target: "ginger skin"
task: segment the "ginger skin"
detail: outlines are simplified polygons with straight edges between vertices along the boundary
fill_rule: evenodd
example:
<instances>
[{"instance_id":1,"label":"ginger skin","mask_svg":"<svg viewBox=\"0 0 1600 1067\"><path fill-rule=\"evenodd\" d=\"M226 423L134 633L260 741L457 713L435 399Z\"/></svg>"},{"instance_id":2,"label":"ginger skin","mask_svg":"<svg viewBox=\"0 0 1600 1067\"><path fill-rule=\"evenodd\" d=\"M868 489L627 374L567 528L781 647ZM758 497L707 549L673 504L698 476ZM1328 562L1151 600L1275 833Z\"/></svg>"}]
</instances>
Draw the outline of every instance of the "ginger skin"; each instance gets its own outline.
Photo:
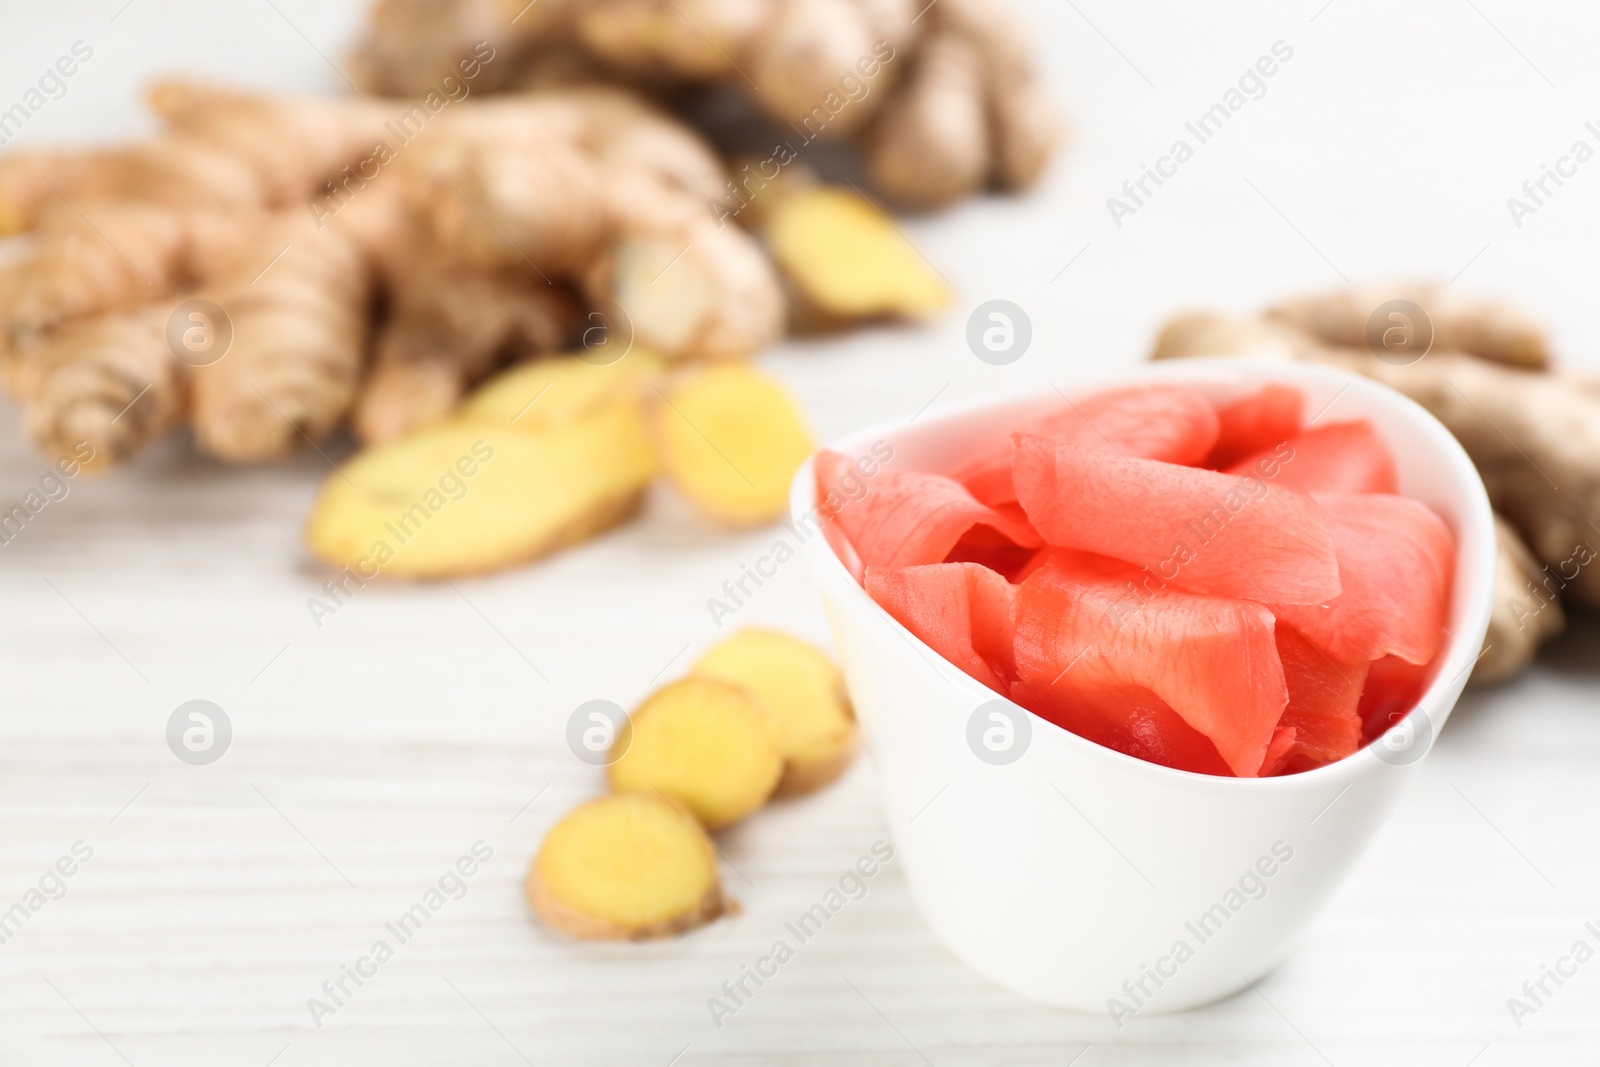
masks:
<instances>
[{"instance_id":1,"label":"ginger skin","mask_svg":"<svg viewBox=\"0 0 1600 1067\"><path fill-rule=\"evenodd\" d=\"M232 345L223 356L192 371L192 419L197 443L209 454L229 462L258 462L286 456L306 439L319 440L334 430L353 402L362 367L372 296L372 278L355 243L338 229L317 230L309 219L295 212L265 228L256 243L220 273L230 281L200 291L231 319Z\"/></svg>"},{"instance_id":2,"label":"ginger skin","mask_svg":"<svg viewBox=\"0 0 1600 1067\"><path fill-rule=\"evenodd\" d=\"M571 295L563 288L427 256L419 256L412 267L392 279L390 317L379 329L372 365L351 417L357 439L367 444L389 441L452 414L473 384L503 364L558 350L576 332L577 310Z\"/></svg>"},{"instance_id":3,"label":"ginger skin","mask_svg":"<svg viewBox=\"0 0 1600 1067\"><path fill-rule=\"evenodd\" d=\"M393 105L363 97L334 98L272 96L172 78L153 85L146 101L161 123L157 135L146 141L118 148L11 153L0 159L0 237L37 228L52 211L89 202L130 201L189 207L207 206L232 210L280 208L304 203L325 180L370 154L373 144L385 139Z\"/></svg>"},{"instance_id":4,"label":"ginger skin","mask_svg":"<svg viewBox=\"0 0 1600 1067\"><path fill-rule=\"evenodd\" d=\"M1491 617L1482 657L1474 667L1472 678L1473 684L1494 684L1514 678L1533 660L1540 645L1562 632L1566 621L1557 593L1548 587L1543 569L1504 517L1495 515L1498 552Z\"/></svg>"},{"instance_id":5,"label":"ginger skin","mask_svg":"<svg viewBox=\"0 0 1600 1067\"><path fill-rule=\"evenodd\" d=\"M35 338L74 318L131 309L152 299L192 287L213 272L218 261L237 257L251 236L251 228L214 209L176 209L140 203L90 205L85 216L69 210L56 213L19 255L0 266L0 320L6 331L0 338L0 355L5 356L7 387L15 390L16 358Z\"/></svg>"},{"instance_id":6,"label":"ginger skin","mask_svg":"<svg viewBox=\"0 0 1600 1067\"><path fill-rule=\"evenodd\" d=\"M1486 360L1529 369L1547 369L1550 359L1548 340L1542 326L1519 309L1497 302L1459 298L1440 286L1413 284L1403 286L1351 288L1285 302L1267 310L1264 316L1334 347L1361 348L1380 338L1383 327L1420 328L1429 332L1433 349L1465 352ZM1412 324L1377 310L1399 300L1422 308L1424 322Z\"/></svg>"},{"instance_id":7,"label":"ginger skin","mask_svg":"<svg viewBox=\"0 0 1600 1067\"><path fill-rule=\"evenodd\" d=\"M774 341L784 329L784 299L775 271L754 240L737 227L718 227L702 204L722 186L722 168L708 146L680 125L616 89L586 87L465 104L429 141L397 162L406 221L391 281L393 311L380 336L374 371L354 417L358 436L368 443L388 440L451 412L469 387L505 362L559 349L570 339L591 348L601 344L639 345L670 359L744 359ZM583 316L575 303L595 309Z\"/></svg>"},{"instance_id":8,"label":"ginger skin","mask_svg":"<svg viewBox=\"0 0 1600 1067\"><path fill-rule=\"evenodd\" d=\"M987 0L943 0L935 6L896 0L542 0L533 10L507 0L377 0L351 63L367 90L400 95L428 90L479 40L492 43L498 57L486 88L505 88L554 78L612 82L662 94L715 82L742 92L777 125L805 139L855 137L879 191L908 208L936 209L989 187L1013 192L1033 185L1060 143L1060 124L1053 104L1034 70L1025 32L1015 14Z\"/></svg>"},{"instance_id":9,"label":"ginger skin","mask_svg":"<svg viewBox=\"0 0 1600 1067\"><path fill-rule=\"evenodd\" d=\"M605 88L560 90L491 100L461 100L432 118L426 139L395 144L390 121L405 105L368 97L302 100L168 81L150 94L162 130L141 145L80 153L17 153L0 158L0 213L13 229L33 230L20 258L1 267L0 342L4 378L22 401L31 437L49 450L89 441L102 466L121 461L189 416L201 449L234 463L270 459L331 432L350 414L363 441L387 441L449 415L471 386L506 362L563 349L581 329L586 344L597 338L593 316L579 317L579 303L606 310L605 335L625 349L634 340L670 358L740 358L763 348L782 332L785 304L774 270L753 239L735 227L718 227L703 205L724 183L718 158L694 133L625 93ZM219 304L232 327L233 344L213 365L189 366L161 340L160 320L192 298ZM388 306L374 346L372 308ZM376 347L374 366L363 380L366 353ZM371 177L375 154L387 162Z\"/></svg>"},{"instance_id":10,"label":"ginger skin","mask_svg":"<svg viewBox=\"0 0 1600 1067\"><path fill-rule=\"evenodd\" d=\"M282 456L306 437L324 436L339 423L352 401L364 356L374 279L366 248L340 227L316 227L303 205L323 181L370 152L391 107L369 99L326 100L268 96L184 81L159 82L148 95L161 129L147 141L119 148L15 153L0 158L0 220L10 232L32 231L18 259L7 265L0 305L0 345L7 384L23 405L25 433L49 453L68 454L81 442L94 447L97 469L124 460L187 417L203 450L231 462L258 461ZM214 328L232 343L217 354L180 351L172 337L204 336ZM200 321L184 306L200 299L222 308L222 322Z\"/></svg>"},{"instance_id":11,"label":"ginger skin","mask_svg":"<svg viewBox=\"0 0 1600 1067\"><path fill-rule=\"evenodd\" d=\"M132 290L113 290L108 311L63 318L11 350L8 379L23 408L25 433L51 455L69 455L81 441L95 448L97 470L127 458L188 416L203 450L229 462L256 462L284 456L305 437L323 437L337 425L353 399L363 356L372 282L356 246L338 230L316 231L307 217L297 214L249 217L200 253L188 247L188 265L215 258L201 273L214 274L215 282L184 296L174 290L179 272L169 270L138 286L167 290L128 310L117 307ZM202 300L221 310L221 322L210 312L184 312L187 299ZM180 352L176 340L195 332L206 350ZM89 243L93 263L126 262ZM224 233L208 218L204 226L214 235ZM209 350L231 336L226 348Z\"/></svg>"},{"instance_id":12,"label":"ginger skin","mask_svg":"<svg viewBox=\"0 0 1600 1067\"><path fill-rule=\"evenodd\" d=\"M93 449L93 458L83 469L97 472L125 459L179 425L187 410L187 382L183 365L173 358L165 338L170 309L160 305L150 305L132 310L76 320L51 335L31 351L15 387L23 402L23 433L48 456L69 457L83 445Z\"/></svg>"}]
</instances>

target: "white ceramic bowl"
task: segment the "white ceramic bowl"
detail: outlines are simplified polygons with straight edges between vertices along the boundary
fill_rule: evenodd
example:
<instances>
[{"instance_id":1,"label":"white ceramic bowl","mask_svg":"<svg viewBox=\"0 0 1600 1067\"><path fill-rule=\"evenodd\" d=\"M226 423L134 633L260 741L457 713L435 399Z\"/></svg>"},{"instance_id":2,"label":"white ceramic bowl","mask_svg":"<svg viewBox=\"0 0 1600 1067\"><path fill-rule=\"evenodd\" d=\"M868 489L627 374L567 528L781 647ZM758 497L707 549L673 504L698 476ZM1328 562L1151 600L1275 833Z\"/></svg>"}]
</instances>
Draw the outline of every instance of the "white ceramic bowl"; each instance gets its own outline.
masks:
<instances>
[{"instance_id":1,"label":"white ceramic bowl","mask_svg":"<svg viewBox=\"0 0 1600 1067\"><path fill-rule=\"evenodd\" d=\"M805 549L823 594L850 692L882 783L888 822L914 898L933 930L972 967L1021 994L1083 1011L1125 1016L1182 1010L1233 994L1280 964L1362 851L1450 713L1482 644L1490 609L1495 533L1483 485L1462 448L1430 414L1391 389L1329 368L1224 358L1155 364L1071 388L1069 397L1142 381L1182 382L1221 402L1275 380L1301 389L1316 423L1370 418L1395 454L1403 493L1431 505L1453 528L1458 544L1447 649L1418 709L1372 746L1344 760L1298 775L1248 781L1193 774L1138 760L1081 738L1011 704L932 652L870 599L819 535ZM948 470L974 439L1062 401L1047 389L1013 401L978 405L942 417L875 425L831 446L849 456L864 456L885 441L894 449L888 468ZM811 463L797 474L790 503L799 523L815 506ZM996 727L997 756L977 739Z\"/></svg>"}]
</instances>

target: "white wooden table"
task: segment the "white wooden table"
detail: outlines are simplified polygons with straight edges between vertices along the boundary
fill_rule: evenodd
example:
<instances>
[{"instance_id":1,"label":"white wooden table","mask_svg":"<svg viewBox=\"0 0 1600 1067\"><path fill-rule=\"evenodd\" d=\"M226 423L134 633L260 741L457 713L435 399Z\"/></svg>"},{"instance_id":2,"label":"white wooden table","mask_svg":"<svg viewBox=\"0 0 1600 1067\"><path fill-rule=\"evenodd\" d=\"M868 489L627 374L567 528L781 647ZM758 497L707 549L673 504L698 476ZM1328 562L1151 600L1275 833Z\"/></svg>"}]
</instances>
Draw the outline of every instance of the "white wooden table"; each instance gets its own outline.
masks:
<instances>
[{"instance_id":1,"label":"white wooden table","mask_svg":"<svg viewBox=\"0 0 1600 1067\"><path fill-rule=\"evenodd\" d=\"M643 946L583 945L554 937L525 916L519 879L546 826L602 784L562 741L570 709L596 696L630 704L717 636L704 602L771 538L710 531L662 492L640 522L546 564L492 579L366 589L317 628L305 605L325 577L299 548L299 527L326 465L314 454L274 469L221 470L176 440L108 479L77 481L0 554L0 916L43 882L52 893L0 945L0 1064L889 1064L1592 1064L1600 1047L1600 962L1588 962L1518 1027L1506 1005L1599 921L1600 629L1582 622L1521 682L1465 698L1411 792L1294 958L1253 992L1191 1015L1112 1022L1027 1003L968 971L928 933L892 863L731 1020L716 1028L705 1005L884 832L869 762L821 795L768 809L725 837L724 877L744 913L687 938ZM1422 273L1523 300L1549 319L1568 358L1596 363L1593 237L1600 219L1600 163L1587 164L1518 229L1504 203L1600 117L1595 10L1573 3L1521 8L1505 0L1388 4L1364 0L1208 5L1031 0L1038 39L1076 123L1073 149L1035 198L977 203L906 227L961 292L957 309L938 325L784 346L763 361L804 400L820 438L904 411L1140 359L1157 321L1182 305L1249 309L1289 290ZM192 68L263 85L334 90L330 64L354 29L356 5L298 0L97 0L0 11L0 110L81 39L95 54L17 138L17 144L129 135L141 126L130 88L155 71ZM1280 40L1294 51L1253 99L1118 228L1105 203ZM351 966L479 840L493 858L316 1027L306 1002ZM1016 301L1033 318L1033 349L1009 368L979 363L961 340L968 311L991 297ZM170 713L191 698L225 708L235 735L223 760L198 768L175 760L163 737ZM797 560L736 619L828 639L811 583ZM8 411L0 417L0 502L19 500L43 473ZM93 855L60 883L45 874L77 844Z\"/></svg>"}]
</instances>

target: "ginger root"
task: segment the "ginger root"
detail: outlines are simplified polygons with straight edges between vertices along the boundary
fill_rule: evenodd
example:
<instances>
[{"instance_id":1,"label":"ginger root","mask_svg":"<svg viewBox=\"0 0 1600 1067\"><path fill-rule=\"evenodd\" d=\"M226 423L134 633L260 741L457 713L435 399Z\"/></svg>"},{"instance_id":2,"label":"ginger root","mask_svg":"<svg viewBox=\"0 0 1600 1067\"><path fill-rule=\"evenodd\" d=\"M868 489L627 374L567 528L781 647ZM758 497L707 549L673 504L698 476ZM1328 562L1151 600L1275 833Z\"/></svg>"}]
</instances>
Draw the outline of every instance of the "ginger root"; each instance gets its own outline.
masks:
<instances>
[{"instance_id":1,"label":"ginger root","mask_svg":"<svg viewBox=\"0 0 1600 1067\"><path fill-rule=\"evenodd\" d=\"M1492 357L1435 347L1414 362L1386 361L1367 348L1339 347L1287 324L1284 317L1253 319L1198 313L1175 317L1160 330L1152 359L1208 355L1255 355L1327 363L1374 378L1404 393L1438 418L1461 443L1481 474L1493 506L1531 551L1537 570L1506 590L1506 577L1528 571L1513 542L1502 537L1498 601L1557 593L1589 608L1600 607L1600 570L1590 565L1600 553L1600 468L1592 458L1600 453L1600 385L1567 372L1529 370L1531 346L1503 341L1506 336L1532 336L1523 327L1486 328L1475 343ZM1558 615L1547 608L1534 623L1491 630L1507 638L1474 673L1473 681L1508 678L1530 662L1539 642L1556 632ZM1458 321L1516 322L1491 304L1485 311L1457 311ZM1496 607L1503 625L1511 609L1503 603Z\"/></svg>"},{"instance_id":2,"label":"ginger root","mask_svg":"<svg viewBox=\"0 0 1600 1067\"><path fill-rule=\"evenodd\" d=\"M567 814L547 834L527 873L526 895L533 912L550 927L575 938L637 941L678 935L716 919L726 908L711 844L692 818L653 794L622 794L597 798Z\"/></svg>"},{"instance_id":3,"label":"ginger root","mask_svg":"<svg viewBox=\"0 0 1600 1067\"><path fill-rule=\"evenodd\" d=\"M654 434L665 473L698 510L715 521L735 526L766 523L784 513L791 479L813 448L796 404L778 382L749 367L737 364L718 364L688 371L656 392L659 402L654 405Z\"/></svg>"},{"instance_id":4,"label":"ginger root","mask_svg":"<svg viewBox=\"0 0 1600 1067\"><path fill-rule=\"evenodd\" d=\"M250 218L230 237L192 257L218 260L206 269L220 280L189 295L198 306L171 294L131 309L68 317L32 333L10 352L8 382L22 403L25 432L44 452L68 456L82 443L95 449L96 469L123 460L188 416L200 446L213 455L234 462L262 461L285 455L306 437L324 436L336 426L353 399L364 353L371 282L358 249L341 231L319 231L302 215L267 215Z\"/></svg>"},{"instance_id":5,"label":"ginger root","mask_svg":"<svg viewBox=\"0 0 1600 1067\"><path fill-rule=\"evenodd\" d=\"M607 769L614 792L658 794L684 806L709 829L716 830L738 821L763 806L774 791L784 768L773 712L744 689L715 680L693 677L670 684L654 694L634 711L627 726L617 734L614 750L622 754Z\"/></svg>"},{"instance_id":6,"label":"ginger root","mask_svg":"<svg viewBox=\"0 0 1600 1067\"><path fill-rule=\"evenodd\" d=\"M34 230L54 211L91 202L132 201L178 207L258 210L300 206L327 180L371 155L374 145L391 137L384 124L394 117L394 105L367 97L324 98L271 96L172 78L153 85L146 100L161 122L155 138L124 147L16 152L0 158L0 236Z\"/></svg>"},{"instance_id":7,"label":"ginger root","mask_svg":"<svg viewBox=\"0 0 1600 1067\"><path fill-rule=\"evenodd\" d=\"M877 188L895 201L920 209L941 206L989 187L1015 191L1033 184L1060 142L1056 110L1034 69L1026 36L1015 14L989 0L946 0L927 6L903 0L543 0L534 8L508 0L379 0L351 62L361 84L370 91L404 95L433 89L481 41L491 44L496 56L483 86L489 89L559 79L605 80L659 93L716 82L742 92L781 129L798 134L800 149L817 139L857 138Z\"/></svg>"},{"instance_id":8,"label":"ginger root","mask_svg":"<svg viewBox=\"0 0 1600 1067\"><path fill-rule=\"evenodd\" d=\"M82 448L92 449L92 459L83 466L84 471L100 472L182 423L187 407L185 368L174 359L167 342L168 308L154 305L129 311L73 321L37 344L17 374L15 389L23 399L23 433L50 456L65 457Z\"/></svg>"},{"instance_id":9,"label":"ginger root","mask_svg":"<svg viewBox=\"0 0 1600 1067\"><path fill-rule=\"evenodd\" d=\"M1281 303L1267 310L1264 316L1336 348L1382 348L1384 334L1391 329L1401 331L1407 349L1463 352L1488 360L1531 369L1546 369L1551 359L1544 327L1521 310L1499 302L1462 298L1437 285L1412 284L1399 286L1347 288ZM1423 312L1418 322L1407 308L1390 308L1390 304L1412 304Z\"/></svg>"},{"instance_id":10,"label":"ginger root","mask_svg":"<svg viewBox=\"0 0 1600 1067\"><path fill-rule=\"evenodd\" d=\"M472 384L505 362L559 349L576 332L597 357L638 344L669 358L747 358L782 334L785 305L776 274L754 239L735 227L718 227L702 203L721 186L721 167L712 151L686 128L624 93L589 87L464 103L439 119L426 140L394 163L407 221L388 267L395 308L381 334L374 374L354 418L358 434L368 444L388 440L449 413ZM567 287L577 290L589 314L577 315Z\"/></svg>"},{"instance_id":11,"label":"ginger root","mask_svg":"<svg viewBox=\"0 0 1600 1067\"><path fill-rule=\"evenodd\" d=\"M412 268L394 272L390 287L391 313L378 331L372 365L350 418L356 437L365 444L383 443L445 418L457 409L472 384L502 364L558 351L576 330L577 304L565 289L500 272L449 262L436 255L418 255Z\"/></svg>"},{"instance_id":12,"label":"ginger root","mask_svg":"<svg viewBox=\"0 0 1600 1067\"><path fill-rule=\"evenodd\" d=\"M29 235L27 248L0 267L0 360L35 440L50 449L93 444L100 466L121 460L190 416L201 448L228 461L269 460L306 438L324 437L349 416L364 443L386 442L451 415L472 385L506 363L560 350L580 332L586 347L623 351L636 342L672 358L748 357L782 331L784 301L774 270L754 239L736 227L718 227L703 203L724 184L717 156L690 130L615 88L570 89L489 100L459 100L428 118L427 137L401 137L420 109L364 96L307 101L170 81L150 94L162 128L146 143L90 152L21 152L0 158L0 213ZM193 367L179 350L164 362L153 324L164 310L182 335L191 299L219 305L232 343L211 365ZM375 328L372 308L388 307Z\"/></svg>"},{"instance_id":13,"label":"ginger root","mask_svg":"<svg viewBox=\"0 0 1600 1067\"><path fill-rule=\"evenodd\" d=\"M918 20L926 23L908 74L879 111L866 135L865 154L873 183L896 201L917 208L936 208L988 187L1015 191L1033 185L1060 143L1061 133L1055 105L1034 72L1022 23L987 0L942 0L923 9Z\"/></svg>"},{"instance_id":14,"label":"ginger root","mask_svg":"<svg viewBox=\"0 0 1600 1067\"><path fill-rule=\"evenodd\" d=\"M75 318L131 309L153 299L191 287L217 272L219 261L238 258L251 243L256 228L213 209L181 209L138 203L88 204L84 215L68 210L49 213L49 224L23 243L17 254L0 265L0 352L6 356L7 387L15 392L16 357L36 338Z\"/></svg>"},{"instance_id":15,"label":"ginger root","mask_svg":"<svg viewBox=\"0 0 1600 1067\"><path fill-rule=\"evenodd\" d=\"M612 209L620 232L617 240L587 271L584 282L589 293L609 293L624 315L626 325L638 342L672 358L693 355L713 359L745 358L777 339L784 332L784 297L769 260L747 234L735 227L719 227L710 214L683 195L635 179L615 189Z\"/></svg>"},{"instance_id":16,"label":"ginger root","mask_svg":"<svg viewBox=\"0 0 1600 1067\"><path fill-rule=\"evenodd\" d=\"M1496 515L1496 530L1498 550L1491 615L1483 653L1473 670L1472 681L1476 684L1494 684L1514 678L1533 660L1540 646L1565 629L1565 616L1556 593L1545 584L1546 575L1519 536L1503 518Z\"/></svg>"},{"instance_id":17,"label":"ginger root","mask_svg":"<svg viewBox=\"0 0 1600 1067\"><path fill-rule=\"evenodd\" d=\"M302 206L321 183L371 152L392 106L370 99L323 100L275 97L180 81L159 82L148 96L161 130L148 141L120 148L12 153L0 159L0 215L9 231L29 231L20 256L5 268L0 324L7 387L21 400L25 430L45 451L66 456L82 444L93 448L98 469L122 460L187 418L201 448L227 461L258 461L280 457L304 439L327 435L342 421L353 399L365 356L375 281L365 246L342 226L318 226Z\"/></svg>"},{"instance_id":18,"label":"ginger root","mask_svg":"<svg viewBox=\"0 0 1600 1067\"><path fill-rule=\"evenodd\" d=\"M807 643L771 630L749 629L729 637L706 652L692 668L693 675L722 681L745 689L772 712L785 767L775 795L788 796L811 792L834 781L852 763L856 746L856 723L839 671L828 657Z\"/></svg>"},{"instance_id":19,"label":"ginger root","mask_svg":"<svg viewBox=\"0 0 1600 1067\"><path fill-rule=\"evenodd\" d=\"M287 455L306 439L319 440L334 431L355 397L365 351L373 281L357 245L339 229L318 230L309 219L294 213L277 225L266 227L260 239L221 273L229 282L201 290L200 296L213 302L227 318L233 341L224 353L207 352L192 373L192 420L197 443L208 454L230 462L257 462ZM216 330L220 324L206 323L202 328Z\"/></svg>"}]
</instances>

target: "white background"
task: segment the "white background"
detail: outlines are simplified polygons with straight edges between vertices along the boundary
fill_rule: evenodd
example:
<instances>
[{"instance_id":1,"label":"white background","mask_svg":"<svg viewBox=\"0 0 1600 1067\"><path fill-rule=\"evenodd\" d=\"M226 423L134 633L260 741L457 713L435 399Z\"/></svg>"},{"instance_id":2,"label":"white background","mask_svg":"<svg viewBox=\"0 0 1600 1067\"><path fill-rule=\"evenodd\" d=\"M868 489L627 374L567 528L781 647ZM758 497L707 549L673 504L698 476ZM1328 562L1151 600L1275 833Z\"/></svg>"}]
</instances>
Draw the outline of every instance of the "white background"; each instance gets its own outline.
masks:
<instances>
[{"instance_id":1,"label":"white background","mask_svg":"<svg viewBox=\"0 0 1600 1067\"><path fill-rule=\"evenodd\" d=\"M893 863L723 1029L713 1027L705 1003L883 834L869 762L822 795L768 809L722 838L725 881L745 913L682 940L632 947L559 940L525 917L519 879L546 826L602 783L564 747L566 715L591 697L631 704L717 636L704 603L772 538L711 531L662 490L638 523L542 565L492 579L367 589L317 629L305 608L324 576L299 546L300 525L327 464L314 453L274 469L221 470L176 440L108 478L77 482L0 554L0 909L81 838L95 855L0 953L0 1064L692 1063L923 1064L1589 1064L1600 1045L1600 961L1589 963L1519 1029L1505 1003L1600 918L1596 627L1580 624L1521 682L1465 698L1416 784L1297 954L1255 992L1186 1016L1113 1024L1024 1002L966 970L924 928ZM1600 161L1592 162L1519 229L1504 201L1570 146L1600 114L1599 13L1591 5L1472 0L1207 5L1030 0L1050 80L1074 118L1071 148L1033 197L972 203L907 228L960 293L954 311L936 325L785 345L761 361L795 388L822 440L881 417L1141 359L1161 318L1186 305L1248 310L1295 290L1418 275L1519 299L1547 319L1566 361L1592 363L1600 316L1593 292ZM205 71L260 86L329 91L360 12L325 0L10 2L0 14L0 110L79 39L95 54L16 143L126 137L143 128L134 88L157 71ZM479 838L495 858L322 1029L314 1029L305 1004ZM1280 39L1294 56L1147 206L1116 228L1104 203ZM1012 367L980 364L961 340L970 309L997 296L1028 310L1034 347ZM169 713L194 697L225 707L236 735L227 756L205 769L180 764L163 742ZM814 590L797 560L738 616L828 640ZM44 470L0 413L0 502L19 500Z\"/></svg>"}]
</instances>

